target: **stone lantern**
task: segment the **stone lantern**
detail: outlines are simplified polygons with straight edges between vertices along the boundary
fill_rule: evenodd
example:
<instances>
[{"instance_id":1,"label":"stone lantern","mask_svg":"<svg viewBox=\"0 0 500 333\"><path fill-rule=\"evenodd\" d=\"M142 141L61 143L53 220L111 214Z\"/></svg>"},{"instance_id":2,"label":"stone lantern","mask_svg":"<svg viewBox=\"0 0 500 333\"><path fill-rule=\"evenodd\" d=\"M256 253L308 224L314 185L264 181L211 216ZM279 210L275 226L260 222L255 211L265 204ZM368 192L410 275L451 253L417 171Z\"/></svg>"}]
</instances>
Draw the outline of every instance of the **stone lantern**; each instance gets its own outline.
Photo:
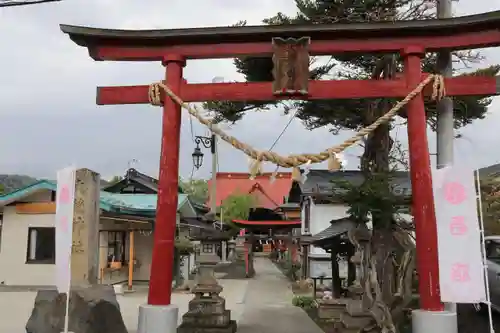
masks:
<instances>
[{"instance_id":1,"label":"stone lantern","mask_svg":"<svg viewBox=\"0 0 500 333\"><path fill-rule=\"evenodd\" d=\"M233 261L237 258L236 247L236 241L232 240L231 240L227 242L228 246L228 252L229 252L228 256L228 260L232 262Z\"/></svg>"},{"instance_id":2,"label":"stone lantern","mask_svg":"<svg viewBox=\"0 0 500 333\"><path fill-rule=\"evenodd\" d=\"M197 256L197 275L195 279L195 284L191 291L195 296L189 303L188 312L183 315L182 323L178 329L178 333L189 333L193 332L202 333L235 333L237 328L236 322L231 319L231 311L225 308L225 299L219 295L223 289L218 283L214 275L214 269L220 259L217 253L217 247L223 241L227 241L230 237L218 231L217 235L214 231L212 235L200 235L199 253Z\"/></svg>"}]
</instances>

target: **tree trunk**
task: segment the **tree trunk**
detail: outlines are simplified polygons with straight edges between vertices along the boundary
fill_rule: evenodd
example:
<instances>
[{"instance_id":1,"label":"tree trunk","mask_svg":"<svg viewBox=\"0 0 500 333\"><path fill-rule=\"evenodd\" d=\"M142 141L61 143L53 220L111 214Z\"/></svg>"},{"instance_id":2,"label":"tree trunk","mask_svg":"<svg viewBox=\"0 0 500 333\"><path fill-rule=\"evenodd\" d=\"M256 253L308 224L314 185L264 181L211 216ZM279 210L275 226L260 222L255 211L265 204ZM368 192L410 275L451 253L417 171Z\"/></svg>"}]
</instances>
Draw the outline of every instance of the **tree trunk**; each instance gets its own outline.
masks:
<instances>
[{"instance_id":1,"label":"tree trunk","mask_svg":"<svg viewBox=\"0 0 500 333\"><path fill-rule=\"evenodd\" d=\"M394 251L398 244L393 234L393 210L383 206L371 211L373 229L370 243L368 257L364 262L366 266L364 271L369 273L369 287L365 287L364 302L365 307L368 307L381 331L386 332L395 331L391 310L396 298L396 290L399 289L396 282L397 278L396 270L394 265L395 257ZM365 139L365 149L361 161L361 169L367 182L378 182L389 194L390 188L388 173L390 172L389 155L393 142L390 136L391 124L387 123L380 126ZM379 79L382 71L384 79L390 79L395 76L396 64L394 56L386 56L381 60L382 64L376 68L373 74L373 79ZM366 124L372 123L386 112L390 106L387 100L372 102L366 116Z\"/></svg>"}]
</instances>

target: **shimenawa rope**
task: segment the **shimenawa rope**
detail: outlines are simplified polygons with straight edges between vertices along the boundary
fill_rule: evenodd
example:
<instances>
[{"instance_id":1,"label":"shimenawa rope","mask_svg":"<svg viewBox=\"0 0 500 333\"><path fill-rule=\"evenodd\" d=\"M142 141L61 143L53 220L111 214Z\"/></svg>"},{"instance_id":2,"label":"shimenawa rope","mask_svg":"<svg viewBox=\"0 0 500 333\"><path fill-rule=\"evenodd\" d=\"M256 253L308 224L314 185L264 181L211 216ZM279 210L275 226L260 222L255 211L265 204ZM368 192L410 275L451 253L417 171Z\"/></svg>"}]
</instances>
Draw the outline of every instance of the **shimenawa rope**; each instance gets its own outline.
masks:
<instances>
[{"instance_id":1,"label":"shimenawa rope","mask_svg":"<svg viewBox=\"0 0 500 333\"><path fill-rule=\"evenodd\" d=\"M297 173L297 168L302 165L308 163L320 163L328 159L328 169L332 171L340 169L340 163L336 155L340 153L374 131L379 126L387 122L393 118L401 108L416 96L420 94L427 84L433 81L433 92L431 98L434 100L441 100L445 95L444 78L440 75L430 74L421 82L402 100L397 103L385 114L370 125L362 129L356 134L339 145L331 147L322 152L315 154L302 154L283 156L271 151L262 151L258 150L228 134L214 124L208 119L204 118L196 105L190 105L184 102L181 98L171 91L169 87L162 82L154 83L150 85L148 94L150 103L157 106L161 106L161 89L177 103L186 110L201 123L206 126L223 140L244 153L253 159L251 170L253 176L260 172L261 164L264 160L285 168L294 168L294 172Z\"/></svg>"}]
</instances>

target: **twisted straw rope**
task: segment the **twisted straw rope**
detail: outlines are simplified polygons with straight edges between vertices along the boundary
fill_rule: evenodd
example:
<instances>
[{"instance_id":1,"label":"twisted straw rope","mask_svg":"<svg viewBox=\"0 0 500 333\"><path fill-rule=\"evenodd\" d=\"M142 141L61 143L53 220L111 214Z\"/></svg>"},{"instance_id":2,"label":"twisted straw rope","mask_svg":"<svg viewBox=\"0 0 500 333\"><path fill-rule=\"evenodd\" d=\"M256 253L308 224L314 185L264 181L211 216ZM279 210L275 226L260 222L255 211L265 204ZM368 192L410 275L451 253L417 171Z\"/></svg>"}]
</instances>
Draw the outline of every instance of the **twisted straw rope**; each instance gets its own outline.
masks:
<instances>
[{"instance_id":1,"label":"twisted straw rope","mask_svg":"<svg viewBox=\"0 0 500 333\"><path fill-rule=\"evenodd\" d=\"M365 136L373 132L376 128L392 119L402 107L415 97L420 94L426 85L433 81L433 93L431 98L434 100L441 100L445 95L444 79L441 75L431 74L418 85L402 100L397 103L393 108L370 125L362 129L356 134L339 145L331 147L317 154L311 154L311 153L283 156L271 151L260 151L226 133L221 129L213 124L209 119L204 118L196 105L191 106L186 103L167 86L163 82L154 83L150 85L148 94L150 103L156 106L162 106L160 88L177 103L186 110L201 123L209 128L210 130L235 148L243 152L257 162L268 161L285 168L298 167L307 163L320 163L329 159L336 159L335 155L341 153L347 148L358 142ZM259 168L259 166L253 166Z\"/></svg>"}]
</instances>

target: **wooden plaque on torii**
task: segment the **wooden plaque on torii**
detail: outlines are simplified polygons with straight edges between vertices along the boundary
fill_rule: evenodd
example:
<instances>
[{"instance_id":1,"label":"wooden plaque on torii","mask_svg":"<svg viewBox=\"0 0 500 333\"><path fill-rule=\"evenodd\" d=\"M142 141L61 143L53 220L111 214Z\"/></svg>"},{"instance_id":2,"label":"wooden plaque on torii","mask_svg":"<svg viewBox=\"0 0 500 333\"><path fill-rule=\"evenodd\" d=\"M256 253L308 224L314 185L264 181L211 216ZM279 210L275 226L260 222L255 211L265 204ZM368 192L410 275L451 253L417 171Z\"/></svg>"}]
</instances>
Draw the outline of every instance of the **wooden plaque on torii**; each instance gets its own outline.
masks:
<instances>
[{"instance_id":1,"label":"wooden plaque on torii","mask_svg":"<svg viewBox=\"0 0 500 333\"><path fill-rule=\"evenodd\" d=\"M286 95L290 96L299 95L308 95L309 69L309 55L308 48L310 41L310 37L304 37L300 38L272 38L273 50L273 75L274 79L273 84L273 95Z\"/></svg>"}]
</instances>

